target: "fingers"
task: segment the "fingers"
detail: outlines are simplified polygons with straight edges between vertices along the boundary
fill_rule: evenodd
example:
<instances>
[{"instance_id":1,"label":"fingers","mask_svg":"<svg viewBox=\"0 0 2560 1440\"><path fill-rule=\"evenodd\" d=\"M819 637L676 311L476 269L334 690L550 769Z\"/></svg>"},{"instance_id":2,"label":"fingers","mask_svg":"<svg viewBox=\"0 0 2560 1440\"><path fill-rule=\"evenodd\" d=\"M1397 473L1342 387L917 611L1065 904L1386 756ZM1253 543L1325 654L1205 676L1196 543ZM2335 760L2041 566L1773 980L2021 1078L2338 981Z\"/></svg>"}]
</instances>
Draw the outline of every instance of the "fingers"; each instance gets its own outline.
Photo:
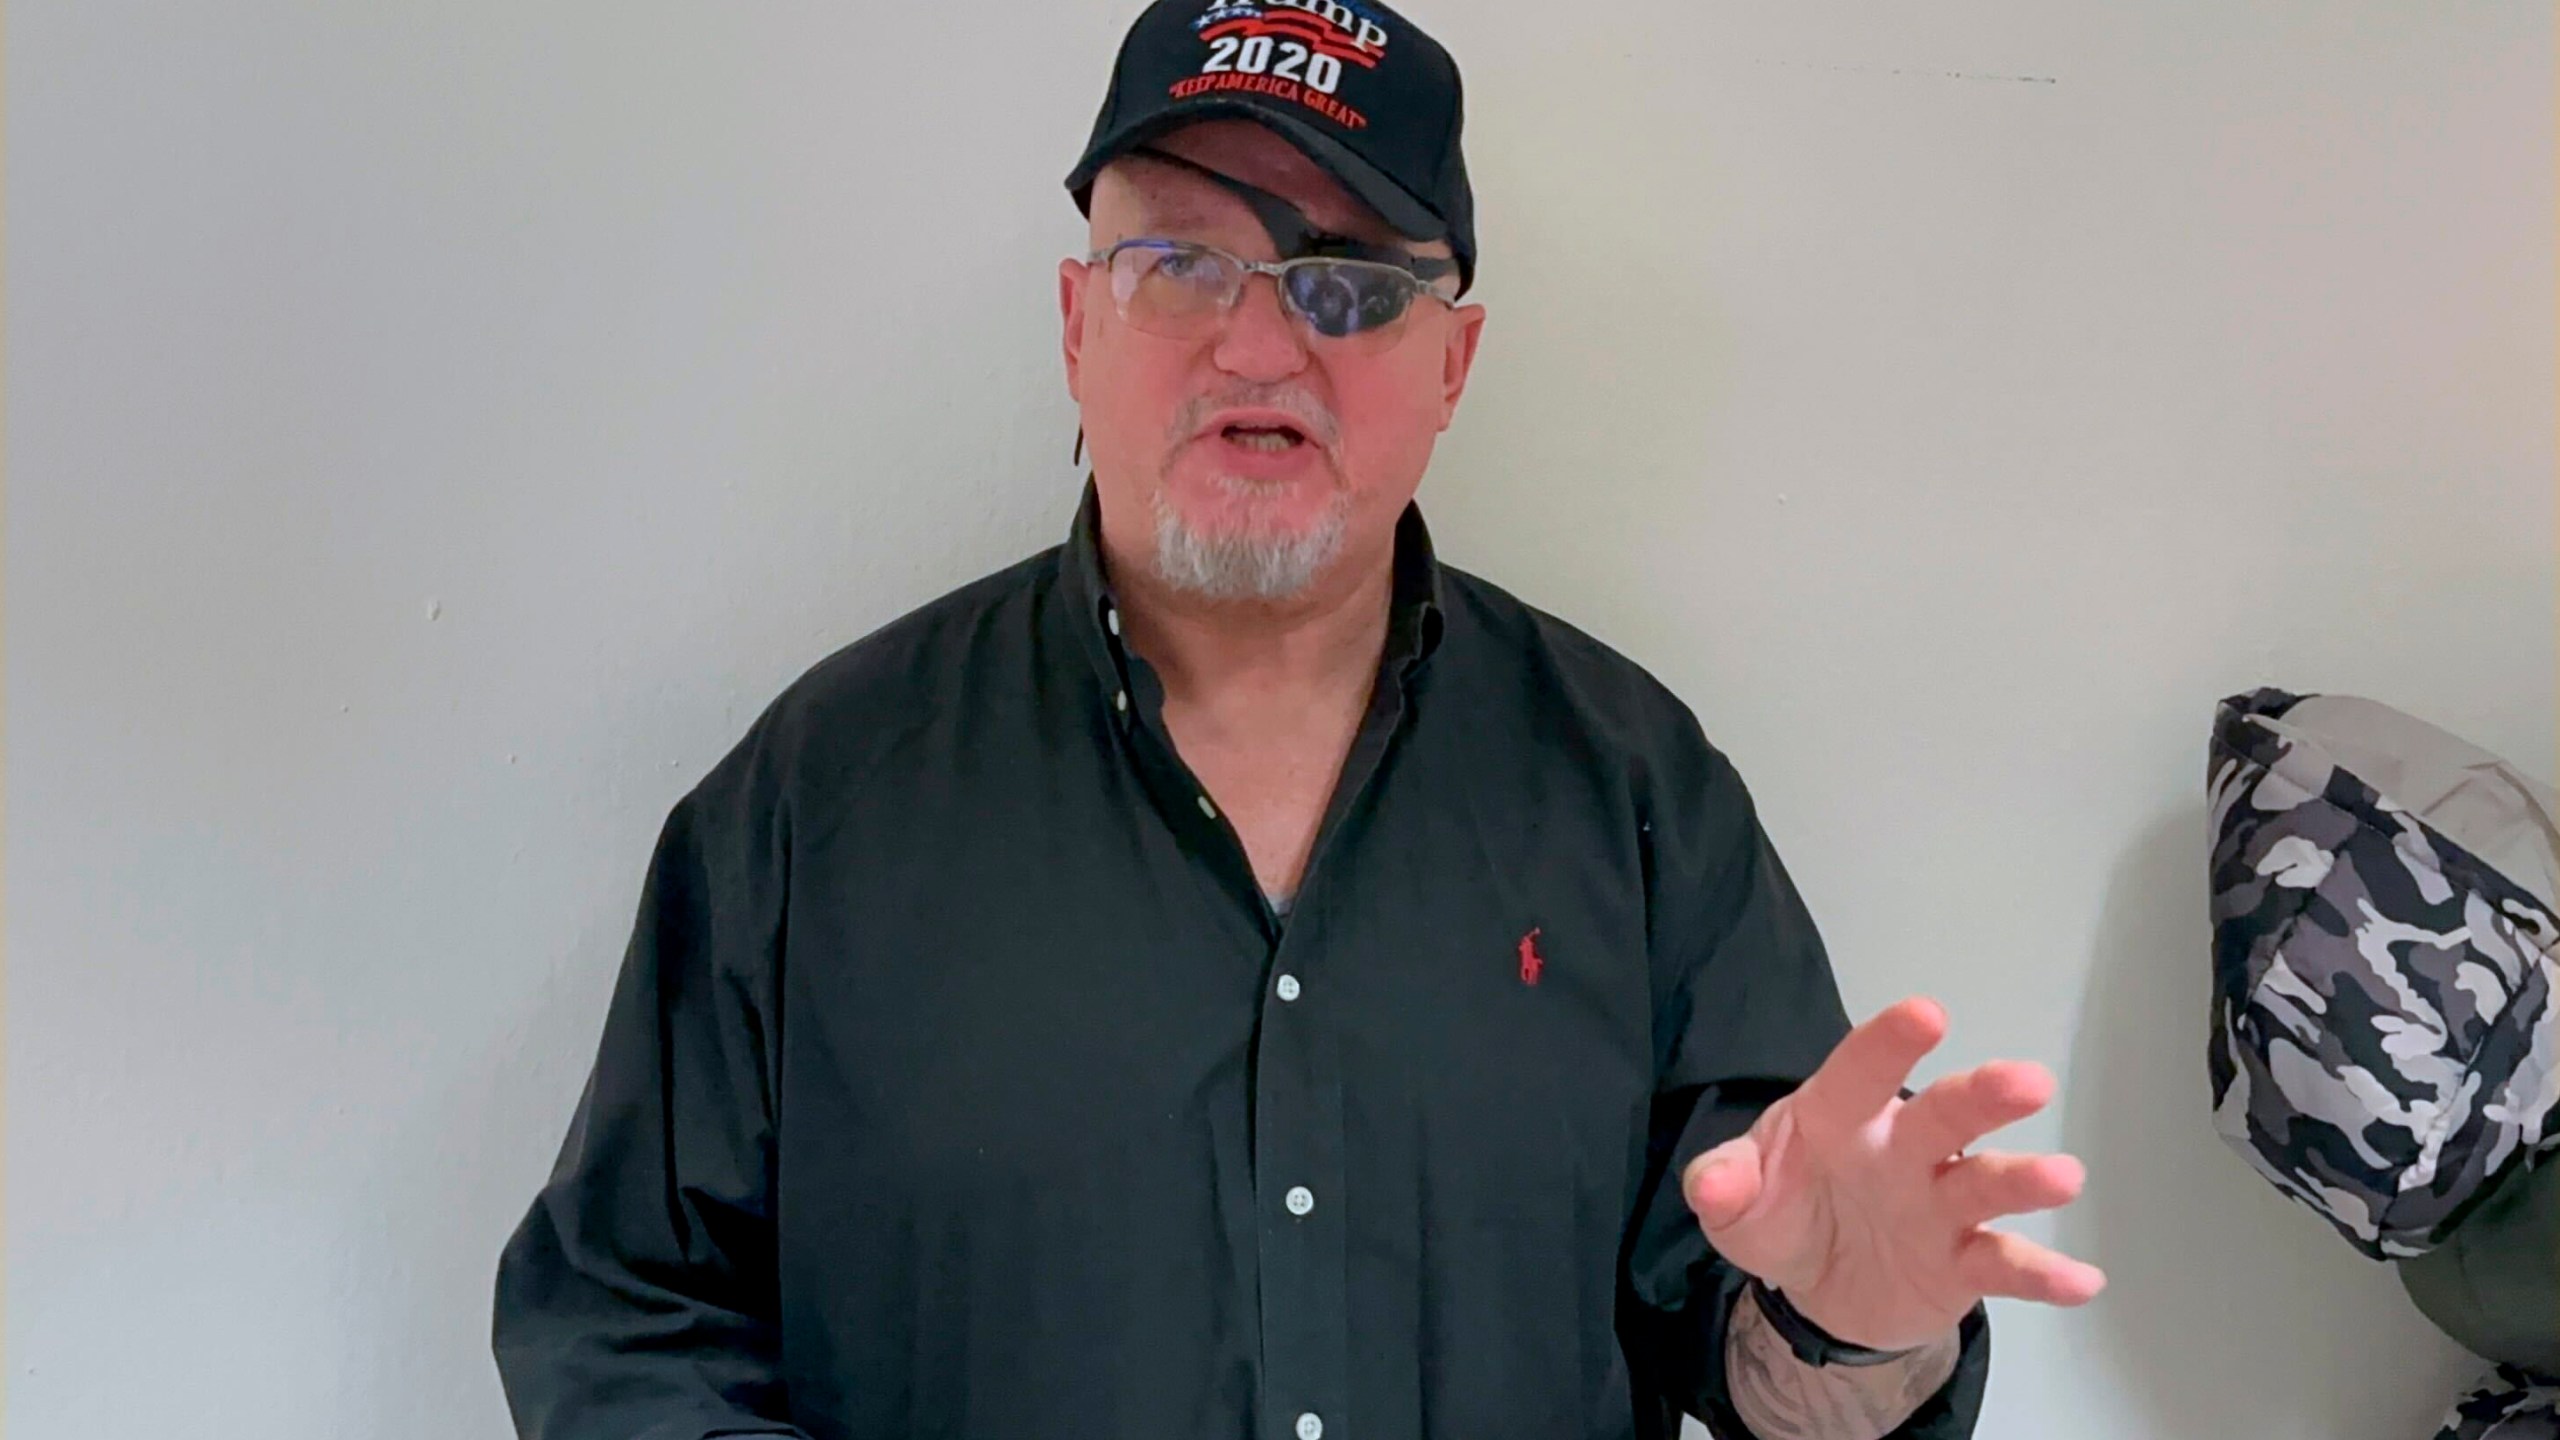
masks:
<instances>
[{"instance_id":1,"label":"fingers","mask_svg":"<svg viewBox=\"0 0 2560 1440\"><path fill-rule=\"evenodd\" d=\"M1993 1131L2039 1112L2051 1100L2056 1084L2050 1072L2030 1062L1995 1061L1935 1082L1902 1106L1895 1117L1893 1147L1905 1159L1927 1165L1958 1154Z\"/></svg>"},{"instance_id":2,"label":"fingers","mask_svg":"<svg viewBox=\"0 0 2560 1440\"><path fill-rule=\"evenodd\" d=\"M2061 1306L2085 1305L2103 1289L2107 1279L2101 1270L2014 1234L1978 1228L1959 1243L1956 1260L1959 1279L1985 1296L2002 1296Z\"/></svg>"},{"instance_id":3,"label":"fingers","mask_svg":"<svg viewBox=\"0 0 2560 1440\"><path fill-rule=\"evenodd\" d=\"M1936 1182L1948 1215L1959 1228L1973 1228L2002 1217L2058 1208L2076 1199L2085 1184L2085 1169L2077 1159L2066 1155L2024 1155L1993 1151L1979 1153L1944 1163Z\"/></svg>"},{"instance_id":4,"label":"fingers","mask_svg":"<svg viewBox=\"0 0 2560 1440\"><path fill-rule=\"evenodd\" d=\"M1916 996L1893 1005L1852 1030L1797 1092L1792 1107L1810 1125L1836 1131L1866 1124L1896 1101L1914 1066L1945 1037L1947 1015L1935 1002Z\"/></svg>"},{"instance_id":5,"label":"fingers","mask_svg":"<svg viewBox=\"0 0 2560 1440\"><path fill-rule=\"evenodd\" d=\"M1762 1160L1756 1143L1748 1134L1701 1153L1683 1172L1683 1192L1691 1209L1711 1232L1729 1226L1742 1217L1761 1193Z\"/></svg>"}]
</instances>

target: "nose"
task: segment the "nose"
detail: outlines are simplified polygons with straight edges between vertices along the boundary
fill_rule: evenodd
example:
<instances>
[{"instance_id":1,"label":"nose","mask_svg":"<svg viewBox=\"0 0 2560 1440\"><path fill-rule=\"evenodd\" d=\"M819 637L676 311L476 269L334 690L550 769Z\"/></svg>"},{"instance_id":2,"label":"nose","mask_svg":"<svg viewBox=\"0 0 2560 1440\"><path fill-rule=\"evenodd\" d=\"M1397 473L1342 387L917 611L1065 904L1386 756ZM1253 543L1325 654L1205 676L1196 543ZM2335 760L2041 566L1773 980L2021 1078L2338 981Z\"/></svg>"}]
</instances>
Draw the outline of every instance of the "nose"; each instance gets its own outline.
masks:
<instances>
[{"instance_id":1,"label":"nose","mask_svg":"<svg viewBox=\"0 0 2560 1440\"><path fill-rule=\"evenodd\" d=\"M1213 357L1220 369L1250 380L1278 380L1297 373L1306 365L1307 351L1303 336L1282 303L1276 277L1256 274L1247 276L1244 287L1225 318Z\"/></svg>"}]
</instances>

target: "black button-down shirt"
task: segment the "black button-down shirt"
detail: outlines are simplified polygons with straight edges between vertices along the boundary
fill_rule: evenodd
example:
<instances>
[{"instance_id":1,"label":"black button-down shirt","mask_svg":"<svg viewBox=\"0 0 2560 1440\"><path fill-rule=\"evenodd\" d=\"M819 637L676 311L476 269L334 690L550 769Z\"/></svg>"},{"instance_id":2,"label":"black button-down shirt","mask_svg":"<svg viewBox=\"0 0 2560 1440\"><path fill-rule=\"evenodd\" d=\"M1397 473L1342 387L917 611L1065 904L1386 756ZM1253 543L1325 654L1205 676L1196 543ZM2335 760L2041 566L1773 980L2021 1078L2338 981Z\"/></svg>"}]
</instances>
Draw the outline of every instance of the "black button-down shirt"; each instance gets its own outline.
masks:
<instances>
[{"instance_id":1,"label":"black button-down shirt","mask_svg":"<svg viewBox=\"0 0 2560 1440\"><path fill-rule=\"evenodd\" d=\"M789 688L672 813L660 837L594 1069L554 1173L505 1251L498 1281L495 1348L518 1425L538 1440L686 1440L765 1433L828 1440L1603 1440L1674 1435L1682 1410L1742 1438L1723 1380L1723 1329L1739 1279L1707 1246L1679 1191L1679 1168L1811 1072L1848 1027L1823 947L1734 770L1683 705L1633 663L1494 587L1436 562L1417 511L1402 523L1382 674L1285 921L1262 894L1236 834L1169 740L1151 667L1121 642L1090 491L1069 543L949 596L830 657ZM1988 1367L1987 1330L1976 1310L1955 1379L1895 1435L1936 1440L1970 1434Z\"/></svg>"}]
</instances>

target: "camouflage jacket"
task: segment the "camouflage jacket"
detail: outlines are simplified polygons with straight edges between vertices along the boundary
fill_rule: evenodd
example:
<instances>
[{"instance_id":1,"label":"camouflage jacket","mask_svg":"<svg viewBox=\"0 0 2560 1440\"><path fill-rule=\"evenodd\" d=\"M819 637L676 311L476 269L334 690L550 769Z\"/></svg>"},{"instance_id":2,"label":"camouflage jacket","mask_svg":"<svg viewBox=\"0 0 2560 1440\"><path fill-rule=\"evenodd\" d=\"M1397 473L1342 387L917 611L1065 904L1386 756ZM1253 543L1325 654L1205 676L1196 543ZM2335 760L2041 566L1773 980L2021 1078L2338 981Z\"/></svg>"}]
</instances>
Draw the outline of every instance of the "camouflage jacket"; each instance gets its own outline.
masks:
<instances>
[{"instance_id":1,"label":"camouflage jacket","mask_svg":"<svg viewBox=\"0 0 2560 1440\"><path fill-rule=\"evenodd\" d=\"M2276 1187L2322 1215L2361 1251L2376 1258L2419 1254L2440 1241L2505 1166L2553 1142L2560 1091L2553 1008L2560 939L2560 846L2551 829L2560 804L2494 756L2372 701L2261 690L2222 702L2213 731L2209 772L2214 983L2208 1063L2217 1129Z\"/></svg>"},{"instance_id":2,"label":"camouflage jacket","mask_svg":"<svg viewBox=\"0 0 2560 1440\"><path fill-rule=\"evenodd\" d=\"M2503 1364L2452 1408L2433 1440L2560 1440L2560 1382Z\"/></svg>"}]
</instances>

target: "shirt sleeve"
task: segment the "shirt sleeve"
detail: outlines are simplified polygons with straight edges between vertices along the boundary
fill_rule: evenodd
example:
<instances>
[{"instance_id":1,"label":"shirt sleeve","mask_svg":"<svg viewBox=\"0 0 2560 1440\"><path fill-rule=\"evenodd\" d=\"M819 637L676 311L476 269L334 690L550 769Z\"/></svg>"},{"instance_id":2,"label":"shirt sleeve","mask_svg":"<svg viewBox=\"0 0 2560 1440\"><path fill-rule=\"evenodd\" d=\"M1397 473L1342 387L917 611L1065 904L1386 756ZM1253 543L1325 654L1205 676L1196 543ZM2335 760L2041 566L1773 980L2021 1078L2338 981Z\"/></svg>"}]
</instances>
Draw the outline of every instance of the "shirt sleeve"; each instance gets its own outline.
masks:
<instances>
[{"instance_id":1,"label":"shirt sleeve","mask_svg":"<svg viewBox=\"0 0 2560 1440\"><path fill-rule=\"evenodd\" d=\"M657 842L594 1064L552 1173L503 1251L496 1280L494 1349L511 1410L524 1440L702 1440L715 1436L790 1436L777 1369L777 1279L772 1207L774 987L786 874L782 815L750 737L671 811Z\"/></svg>"},{"instance_id":2,"label":"shirt sleeve","mask_svg":"<svg viewBox=\"0 0 2560 1440\"><path fill-rule=\"evenodd\" d=\"M1628 1242L1621 1330L1643 1417L1660 1437L1675 1436L1683 1412L1705 1421L1720 1440L1750 1440L1729 1398L1724 1361L1727 1323L1745 1278L1710 1247L1682 1192L1681 1172L1696 1155L1747 1131L1764 1108L1808 1078L1850 1027L1818 929L1759 822L1747 789L1727 758L1708 744L1691 720L1678 753L1662 765L1644 824L1656 1008L1656 1073L1644 1183ZM1953 1378L1892 1433L1892 1440L1958 1440L1973 1433L1989 1369L1989 1326L1979 1306L1961 1325L1961 1353Z\"/></svg>"}]
</instances>

